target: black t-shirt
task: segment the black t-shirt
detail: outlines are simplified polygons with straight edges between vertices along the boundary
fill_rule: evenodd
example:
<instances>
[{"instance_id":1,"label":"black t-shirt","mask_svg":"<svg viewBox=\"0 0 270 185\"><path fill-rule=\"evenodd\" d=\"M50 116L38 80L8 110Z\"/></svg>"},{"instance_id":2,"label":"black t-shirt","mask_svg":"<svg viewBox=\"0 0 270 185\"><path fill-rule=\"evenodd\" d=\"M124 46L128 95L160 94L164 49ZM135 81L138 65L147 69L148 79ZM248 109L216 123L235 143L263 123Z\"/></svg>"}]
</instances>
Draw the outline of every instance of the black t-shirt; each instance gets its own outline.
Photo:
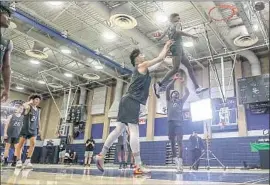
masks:
<instances>
[{"instance_id":1,"label":"black t-shirt","mask_svg":"<svg viewBox=\"0 0 270 185\"><path fill-rule=\"evenodd\" d=\"M86 144L92 142L92 144L89 144L87 147L86 145L85 151L93 151L94 150L94 146L95 142L96 141L88 139L86 142Z\"/></svg>"}]
</instances>

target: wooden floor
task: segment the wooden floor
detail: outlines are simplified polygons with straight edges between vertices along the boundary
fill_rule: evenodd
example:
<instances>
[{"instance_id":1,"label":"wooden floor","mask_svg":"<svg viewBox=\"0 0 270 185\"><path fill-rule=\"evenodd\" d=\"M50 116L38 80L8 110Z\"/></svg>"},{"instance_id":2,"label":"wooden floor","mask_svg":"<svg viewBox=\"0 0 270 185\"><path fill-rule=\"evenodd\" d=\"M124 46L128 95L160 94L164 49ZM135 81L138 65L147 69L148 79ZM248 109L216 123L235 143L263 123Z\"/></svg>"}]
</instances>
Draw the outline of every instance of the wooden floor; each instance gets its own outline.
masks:
<instances>
[{"instance_id":1,"label":"wooden floor","mask_svg":"<svg viewBox=\"0 0 270 185\"><path fill-rule=\"evenodd\" d=\"M23 170L11 168L9 167L1 169L1 185L75 185L111 185L115 184L124 185L171 185L175 184L182 185L224 185L247 184L245 185L254 184L269 184L269 171L267 170L246 171L240 170L216 170L212 169L209 171L203 170L197 171L193 171L186 169L183 174L177 174L174 169L152 169L151 174L142 176L134 176L131 169L123 170L119 170L113 167L109 168L103 173L100 172L93 167L89 168L70 166L53 165L49 166L41 165L35 165L33 170L29 170L25 169Z\"/></svg>"}]
</instances>

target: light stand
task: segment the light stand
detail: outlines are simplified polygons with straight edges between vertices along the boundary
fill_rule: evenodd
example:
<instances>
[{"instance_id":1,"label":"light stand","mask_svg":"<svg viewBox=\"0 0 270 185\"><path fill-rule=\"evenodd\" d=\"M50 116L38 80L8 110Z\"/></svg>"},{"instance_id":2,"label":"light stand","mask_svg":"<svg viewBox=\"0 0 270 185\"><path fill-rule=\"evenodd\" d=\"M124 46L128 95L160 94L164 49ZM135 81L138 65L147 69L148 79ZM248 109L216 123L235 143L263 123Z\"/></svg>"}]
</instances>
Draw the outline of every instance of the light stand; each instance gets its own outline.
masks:
<instances>
[{"instance_id":1,"label":"light stand","mask_svg":"<svg viewBox=\"0 0 270 185\"><path fill-rule=\"evenodd\" d=\"M204 160L207 161L207 167L206 167L208 171L210 168L210 162L211 160L215 160L219 162L218 163L222 166L225 171L226 169L226 168L222 163L214 154L210 149L209 142L210 138L209 137L209 122L210 122L209 120L205 120L204 122L206 129L206 136L207 134L206 141L206 150L204 150L200 157L196 160L190 168L192 169L200 160Z\"/></svg>"}]
</instances>

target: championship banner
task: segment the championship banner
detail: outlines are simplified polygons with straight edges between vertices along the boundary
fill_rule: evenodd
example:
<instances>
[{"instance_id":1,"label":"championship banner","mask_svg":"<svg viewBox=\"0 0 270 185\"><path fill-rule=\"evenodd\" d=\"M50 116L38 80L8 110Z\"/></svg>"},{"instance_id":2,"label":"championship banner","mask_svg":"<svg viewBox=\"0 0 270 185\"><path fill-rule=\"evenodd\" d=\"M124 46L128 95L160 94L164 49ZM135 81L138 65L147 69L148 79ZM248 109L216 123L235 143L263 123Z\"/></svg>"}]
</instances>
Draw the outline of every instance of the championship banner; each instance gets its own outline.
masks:
<instances>
[{"instance_id":1,"label":"championship banner","mask_svg":"<svg viewBox=\"0 0 270 185\"><path fill-rule=\"evenodd\" d=\"M225 105L220 97L218 98L212 99L213 116L212 123L212 131L215 132L234 131L238 130L237 119L237 101L235 97L231 97L227 98Z\"/></svg>"}]
</instances>

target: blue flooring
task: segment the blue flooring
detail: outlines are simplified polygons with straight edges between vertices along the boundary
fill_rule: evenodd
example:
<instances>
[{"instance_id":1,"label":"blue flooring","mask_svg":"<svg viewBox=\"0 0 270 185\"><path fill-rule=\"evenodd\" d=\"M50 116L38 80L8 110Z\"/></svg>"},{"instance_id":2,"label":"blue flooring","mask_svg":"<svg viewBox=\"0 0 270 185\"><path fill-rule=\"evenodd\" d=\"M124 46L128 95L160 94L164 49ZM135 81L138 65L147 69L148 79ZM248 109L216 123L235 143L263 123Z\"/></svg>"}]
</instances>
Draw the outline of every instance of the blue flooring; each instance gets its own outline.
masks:
<instances>
[{"instance_id":1,"label":"blue flooring","mask_svg":"<svg viewBox=\"0 0 270 185\"><path fill-rule=\"evenodd\" d=\"M269 184L269 173L226 173L226 171L222 172L185 172L182 174L178 174L174 172L160 171L152 171L151 174L147 175L147 178L158 180L167 180L178 181L180 176L181 181L195 181L212 182L216 182L239 183L243 183L247 182L255 184L257 183L262 184ZM38 172L42 172L62 174L90 174L93 176L98 176L119 177L123 177L130 178L134 176L132 170L123 170L109 169L102 173L100 171L93 169L73 169L68 167L66 168L37 168L32 171ZM10 171L10 169L2 169L5 170Z\"/></svg>"}]
</instances>

